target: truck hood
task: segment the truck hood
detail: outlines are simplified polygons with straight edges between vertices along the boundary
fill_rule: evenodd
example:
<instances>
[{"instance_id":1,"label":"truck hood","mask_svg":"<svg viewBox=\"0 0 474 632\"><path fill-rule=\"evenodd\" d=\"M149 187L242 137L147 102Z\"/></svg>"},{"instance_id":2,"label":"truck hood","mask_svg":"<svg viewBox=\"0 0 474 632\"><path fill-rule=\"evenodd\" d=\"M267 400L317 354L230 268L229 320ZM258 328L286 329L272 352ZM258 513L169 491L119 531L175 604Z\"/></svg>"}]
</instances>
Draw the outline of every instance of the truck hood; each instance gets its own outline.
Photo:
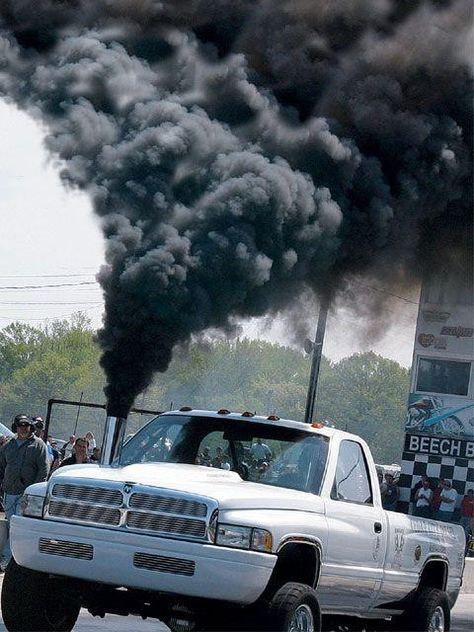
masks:
<instances>
[{"instance_id":1,"label":"truck hood","mask_svg":"<svg viewBox=\"0 0 474 632\"><path fill-rule=\"evenodd\" d=\"M140 484L161 489L174 490L203 496L214 499L218 502L221 509L264 509L295 510L324 513L323 499L313 494L284 488L245 481L234 472L194 465L162 463L152 464L135 464L119 468L107 466L89 465L77 465L61 468L54 473L50 480L51 484L62 482L87 481L103 482L106 487L108 482Z\"/></svg>"}]
</instances>

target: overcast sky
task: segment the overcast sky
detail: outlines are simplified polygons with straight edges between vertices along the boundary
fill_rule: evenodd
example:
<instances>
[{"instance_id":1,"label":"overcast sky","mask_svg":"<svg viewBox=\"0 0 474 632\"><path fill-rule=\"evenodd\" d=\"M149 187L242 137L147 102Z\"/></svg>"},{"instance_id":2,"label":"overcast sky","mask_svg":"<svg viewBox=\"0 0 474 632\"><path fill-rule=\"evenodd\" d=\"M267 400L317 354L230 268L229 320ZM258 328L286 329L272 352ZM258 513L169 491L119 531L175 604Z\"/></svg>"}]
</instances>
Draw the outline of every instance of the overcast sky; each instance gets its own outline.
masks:
<instances>
[{"instance_id":1,"label":"overcast sky","mask_svg":"<svg viewBox=\"0 0 474 632\"><path fill-rule=\"evenodd\" d=\"M39 325L51 319L67 317L75 311L85 311L96 327L100 325L103 306L100 288L95 281L95 274L103 261L103 245L101 233L87 197L76 192L66 191L60 182L56 167L48 158L42 146L42 131L33 120L0 100L0 203L4 226L0 234L0 328L15 320L23 320ZM382 339L360 341L362 326L352 314L340 312L329 317L324 348L324 354L335 360L355 352L372 349L407 366L411 364L417 309L417 305L401 300L396 323L388 326ZM260 320L246 325L243 331L248 335L284 343L285 322L276 322L270 331Z\"/></svg>"}]
</instances>

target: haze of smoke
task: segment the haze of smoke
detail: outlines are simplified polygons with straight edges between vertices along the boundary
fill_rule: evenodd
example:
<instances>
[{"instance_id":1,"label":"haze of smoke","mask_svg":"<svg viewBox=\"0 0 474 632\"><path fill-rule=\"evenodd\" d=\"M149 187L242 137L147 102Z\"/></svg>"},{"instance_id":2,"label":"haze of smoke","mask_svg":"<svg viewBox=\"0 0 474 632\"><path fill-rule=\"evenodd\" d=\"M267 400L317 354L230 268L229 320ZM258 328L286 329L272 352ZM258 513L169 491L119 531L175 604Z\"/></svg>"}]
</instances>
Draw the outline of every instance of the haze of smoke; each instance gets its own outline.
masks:
<instances>
[{"instance_id":1,"label":"haze of smoke","mask_svg":"<svg viewBox=\"0 0 474 632\"><path fill-rule=\"evenodd\" d=\"M0 13L0 92L41 119L48 126L47 146L61 160L63 181L89 191L107 237L107 265L98 275L105 292L106 313L99 339L104 350L102 361L108 379L107 394L110 411L125 415L137 393L147 386L155 370L166 371L175 345L208 328L231 328L235 317L277 313L310 287L315 292L333 293L350 274L372 274L389 283L415 279L435 251L440 259L453 249L450 238L460 233L455 245L466 251L471 218L472 86L468 61L471 6L465 1L443 3L442 7L376 0L249 2L179 2L79 0L69 2L17 0L3 3Z\"/></svg>"}]
</instances>

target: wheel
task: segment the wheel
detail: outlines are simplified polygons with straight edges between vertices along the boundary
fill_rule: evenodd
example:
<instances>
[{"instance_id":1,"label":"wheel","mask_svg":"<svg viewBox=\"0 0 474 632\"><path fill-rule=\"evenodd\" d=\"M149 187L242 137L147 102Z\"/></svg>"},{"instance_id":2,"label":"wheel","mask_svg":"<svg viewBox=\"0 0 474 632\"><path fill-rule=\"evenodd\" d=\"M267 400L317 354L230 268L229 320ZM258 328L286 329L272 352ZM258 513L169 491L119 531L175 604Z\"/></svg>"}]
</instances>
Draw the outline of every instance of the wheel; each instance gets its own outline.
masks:
<instances>
[{"instance_id":1,"label":"wheel","mask_svg":"<svg viewBox=\"0 0 474 632\"><path fill-rule=\"evenodd\" d=\"M449 632L450 628L450 609L446 593L438 589L430 588L424 588L414 600L409 608L402 616L399 620L400 625L394 627L397 630L404 630L412 632Z\"/></svg>"},{"instance_id":2,"label":"wheel","mask_svg":"<svg viewBox=\"0 0 474 632\"><path fill-rule=\"evenodd\" d=\"M39 631L68 632L73 629L79 614L80 604L78 595L69 588L64 580L53 578L46 574L28 569L17 564L12 557L5 572L1 596L1 609L4 623L8 632L24 632Z\"/></svg>"},{"instance_id":3,"label":"wheel","mask_svg":"<svg viewBox=\"0 0 474 632\"><path fill-rule=\"evenodd\" d=\"M269 604L268 609L268 620L265 625L265 627L276 632L320 632L321 628L321 615L318 601L316 593L310 586L295 582L288 582L281 587L274 595Z\"/></svg>"}]
</instances>

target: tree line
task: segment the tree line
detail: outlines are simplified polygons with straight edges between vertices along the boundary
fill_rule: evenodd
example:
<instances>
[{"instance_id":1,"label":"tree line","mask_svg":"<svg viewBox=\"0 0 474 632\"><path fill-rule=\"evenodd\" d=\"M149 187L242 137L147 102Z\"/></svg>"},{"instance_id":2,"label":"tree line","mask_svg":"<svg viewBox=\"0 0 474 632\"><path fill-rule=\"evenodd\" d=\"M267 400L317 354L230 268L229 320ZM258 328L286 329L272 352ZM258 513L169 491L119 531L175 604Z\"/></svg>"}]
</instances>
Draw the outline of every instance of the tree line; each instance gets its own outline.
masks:
<instances>
[{"instance_id":1,"label":"tree line","mask_svg":"<svg viewBox=\"0 0 474 632\"><path fill-rule=\"evenodd\" d=\"M295 349L258 340L237 339L232 341L200 342L178 349L167 372L156 376L151 386L136 399L135 407L160 411L187 405L196 408L216 410L223 407L236 411L248 410L265 415L276 413L281 417L303 420L310 367L310 357ZM104 376L99 364L100 353L89 320L80 312L68 320L55 321L41 328L16 322L0 330L0 421L9 427L14 415L20 412L45 415L47 402L51 397L104 404ZM409 371L395 362L372 352L353 355L336 363L323 357L314 418L364 437L369 444L377 461L381 463L399 462L403 443L404 422L409 385ZM58 438L67 438L74 429L78 435L90 429L100 440L105 416L102 410L79 409L75 407L54 407L50 431ZM151 417L144 415L130 415L129 430L134 431Z\"/></svg>"}]
</instances>

